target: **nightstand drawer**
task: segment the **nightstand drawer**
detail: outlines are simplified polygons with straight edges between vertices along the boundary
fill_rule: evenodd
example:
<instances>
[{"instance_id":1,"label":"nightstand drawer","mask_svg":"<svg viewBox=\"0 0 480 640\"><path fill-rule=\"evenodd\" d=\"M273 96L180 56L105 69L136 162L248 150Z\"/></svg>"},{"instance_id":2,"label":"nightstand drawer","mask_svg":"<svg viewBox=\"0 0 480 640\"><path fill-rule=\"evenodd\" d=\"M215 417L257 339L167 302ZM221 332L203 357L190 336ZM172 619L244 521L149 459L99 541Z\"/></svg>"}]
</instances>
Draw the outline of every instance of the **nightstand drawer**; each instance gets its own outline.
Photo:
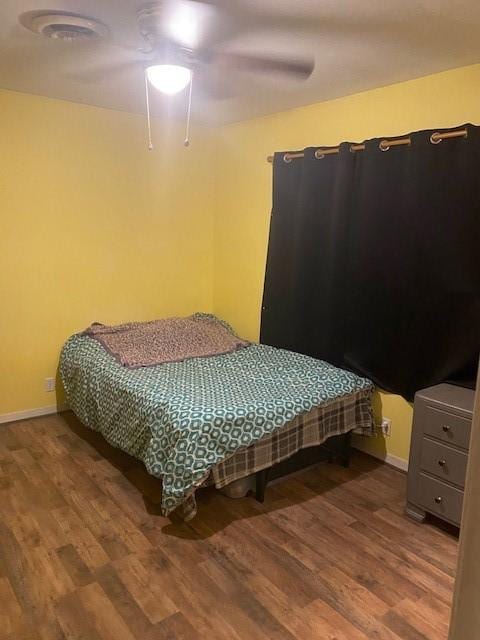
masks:
<instances>
[{"instance_id":1,"label":"nightstand drawer","mask_svg":"<svg viewBox=\"0 0 480 640\"><path fill-rule=\"evenodd\" d=\"M471 420L467 418L457 415L429 406L427 406L425 414L425 418L424 433L450 444L461 447L468 450L470 438Z\"/></svg>"},{"instance_id":2,"label":"nightstand drawer","mask_svg":"<svg viewBox=\"0 0 480 640\"><path fill-rule=\"evenodd\" d=\"M418 478L419 485L418 490L419 499L422 506L429 512L456 523L460 523L462 510L463 496L463 491L450 486L443 482L429 477L421 473Z\"/></svg>"},{"instance_id":3,"label":"nightstand drawer","mask_svg":"<svg viewBox=\"0 0 480 640\"><path fill-rule=\"evenodd\" d=\"M464 487L468 456L467 454L443 444L424 438L421 447L422 448L420 465L422 470L427 472L443 480L454 483L460 487Z\"/></svg>"}]
</instances>

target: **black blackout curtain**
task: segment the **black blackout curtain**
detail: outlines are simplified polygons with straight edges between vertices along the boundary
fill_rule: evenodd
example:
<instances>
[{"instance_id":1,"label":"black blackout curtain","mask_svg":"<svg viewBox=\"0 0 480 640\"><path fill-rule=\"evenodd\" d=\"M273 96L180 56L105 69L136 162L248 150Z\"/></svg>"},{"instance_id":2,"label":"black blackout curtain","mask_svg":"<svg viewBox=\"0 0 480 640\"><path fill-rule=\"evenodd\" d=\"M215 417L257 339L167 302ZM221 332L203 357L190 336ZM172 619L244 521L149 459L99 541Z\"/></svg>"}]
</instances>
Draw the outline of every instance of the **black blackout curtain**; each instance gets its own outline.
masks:
<instances>
[{"instance_id":1,"label":"black blackout curtain","mask_svg":"<svg viewBox=\"0 0 480 640\"><path fill-rule=\"evenodd\" d=\"M273 175L273 203L262 311L261 342L308 354L370 378L380 387L411 399L418 389L444 381L474 380L480 347L480 127L464 125L468 135L431 144L431 131L410 133L410 144L381 151L381 138L366 141L364 151L352 151L350 142L341 144L339 153L315 158L316 148L305 148L303 158L285 162L283 153L275 153Z\"/></svg>"}]
</instances>

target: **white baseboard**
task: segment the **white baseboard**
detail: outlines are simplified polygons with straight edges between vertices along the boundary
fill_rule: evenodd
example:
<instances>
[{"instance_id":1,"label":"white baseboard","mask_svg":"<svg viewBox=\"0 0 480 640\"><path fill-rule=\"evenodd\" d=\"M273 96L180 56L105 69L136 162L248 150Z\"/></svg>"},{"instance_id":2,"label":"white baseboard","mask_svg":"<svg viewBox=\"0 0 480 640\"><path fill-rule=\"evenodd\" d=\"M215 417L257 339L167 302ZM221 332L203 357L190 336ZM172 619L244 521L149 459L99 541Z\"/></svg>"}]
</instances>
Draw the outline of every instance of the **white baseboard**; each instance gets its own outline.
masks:
<instances>
[{"instance_id":1,"label":"white baseboard","mask_svg":"<svg viewBox=\"0 0 480 640\"><path fill-rule=\"evenodd\" d=\"M51 405L49 406L26 410L4 414L0 414L0 424L3 424L27 419L31 418L59 413L68 409L67 405Z\"/></svg>"},{"instance_id":2,"label":"white baseboard","mask_svg":"<svg viewBox=\"0 0 480 640\"><path fill-rule=\"evenodd\" d=\"M374 452L369 449L361 442L356 441L353 446L357 449L396 468L406 472L408 471L408 460L398 457L388 453L381 454Z\"/></svg>"}]
</instances>

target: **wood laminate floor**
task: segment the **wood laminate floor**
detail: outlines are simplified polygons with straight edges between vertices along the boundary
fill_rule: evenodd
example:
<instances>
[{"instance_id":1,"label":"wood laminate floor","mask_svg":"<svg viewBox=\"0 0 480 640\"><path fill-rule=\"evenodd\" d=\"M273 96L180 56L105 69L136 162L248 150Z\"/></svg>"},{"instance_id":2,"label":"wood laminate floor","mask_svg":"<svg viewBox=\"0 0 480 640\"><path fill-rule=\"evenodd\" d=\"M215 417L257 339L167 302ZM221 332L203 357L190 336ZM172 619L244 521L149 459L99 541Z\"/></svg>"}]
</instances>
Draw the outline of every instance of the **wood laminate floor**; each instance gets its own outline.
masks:
<instances>
[{"instance_id":1,"label":"wood laminate floor","mask_svg":"<svg viewBox=\"0 0 480 640\"><path fill-rule=\"evenodd\" d=\"M429 524L419 526L404 517L405 475L362 454L355 455L350 469L323 464L269 486L263 506L250 498L231 500L210 489L198 493L199 513L191 523L172 523L158 514L159 486L135 460L109 447L103 440L81 426L70 412L0 427L0 639L5 640L241 640L425 640L446 640L457 552L456 536Z\"/></svg>"}]
</instances>

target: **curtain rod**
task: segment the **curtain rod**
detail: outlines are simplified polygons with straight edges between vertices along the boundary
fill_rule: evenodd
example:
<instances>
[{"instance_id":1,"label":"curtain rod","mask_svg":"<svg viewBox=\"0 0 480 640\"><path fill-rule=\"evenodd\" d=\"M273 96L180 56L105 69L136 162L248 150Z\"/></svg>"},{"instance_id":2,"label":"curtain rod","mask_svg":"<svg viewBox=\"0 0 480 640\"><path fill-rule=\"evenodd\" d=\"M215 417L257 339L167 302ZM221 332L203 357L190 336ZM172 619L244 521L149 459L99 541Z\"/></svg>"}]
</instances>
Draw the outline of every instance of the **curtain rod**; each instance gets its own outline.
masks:
<instances>
[{"instance_id":1,"label":"curtain rod","mask_svg":"<svg viewBox=\"0 0 480 640\"><path fill-rule=\"evenodd\" d=\"M431 144L439 144L442 140L459 137L467 137L468 133L467 129L454 130L443 132L435 132L430 137ZM409 137L392 140L384 139L379 144L380 150L387 151L392 147L398 146L411 145L411 139ZM315 151L315 158L321 159L328 155L338 154L340 150L340 146L326 148L320 148ZM302 151L297 153L286 153L283 157L284 162L288 163L295 159L305 157ZM349 147L351 152L362 151L365 149L365 142L358 144L353 144ZM271 155L266 158L269 163L273 163L274 156Z\"/></svg>"}]
</instances>

